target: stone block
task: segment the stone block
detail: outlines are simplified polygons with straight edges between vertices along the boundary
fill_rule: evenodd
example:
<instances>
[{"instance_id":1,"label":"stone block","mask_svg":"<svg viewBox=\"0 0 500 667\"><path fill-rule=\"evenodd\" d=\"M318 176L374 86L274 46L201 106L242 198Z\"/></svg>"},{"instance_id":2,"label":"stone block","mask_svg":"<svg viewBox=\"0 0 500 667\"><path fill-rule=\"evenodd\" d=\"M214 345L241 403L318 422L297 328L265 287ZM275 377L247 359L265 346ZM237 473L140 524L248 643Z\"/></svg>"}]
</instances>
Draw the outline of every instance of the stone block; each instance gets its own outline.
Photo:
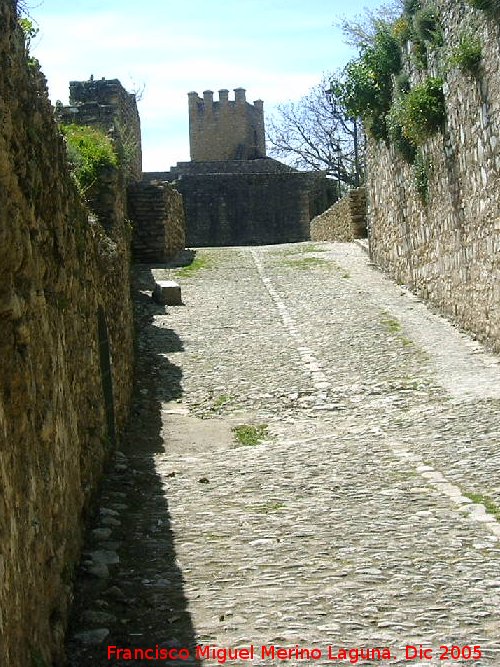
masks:
<instances>
[{"instance_id":1,"label":"stone block","mask_svg":"<svg viewBox=\"0 0 500 667\"><path fill-rule=\"evenodd\" d=\"M181 288L179 284L174 281L168 280L160 280L155 282L155 285L153 293L153 299L158 303L164 305L182 305Z\"/></svg>"}]
</instances>

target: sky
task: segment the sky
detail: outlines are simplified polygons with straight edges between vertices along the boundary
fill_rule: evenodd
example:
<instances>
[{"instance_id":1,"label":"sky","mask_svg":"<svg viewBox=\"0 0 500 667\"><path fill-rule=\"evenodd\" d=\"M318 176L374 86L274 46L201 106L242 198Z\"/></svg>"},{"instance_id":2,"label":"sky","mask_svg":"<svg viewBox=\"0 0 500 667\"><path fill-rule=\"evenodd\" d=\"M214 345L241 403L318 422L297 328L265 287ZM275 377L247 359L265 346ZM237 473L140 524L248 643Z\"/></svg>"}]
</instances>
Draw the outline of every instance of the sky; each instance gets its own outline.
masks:
<instances>
[{"instance_id":1,"label":"sky","mask_svg":"<svg viewBox=\"0 0 500 667\"><path fill-rule=\"evenodd\" d=\"M341 18L361 15L365 7L372 9L381 5L380 0L146 0L27 0L28 13L40 31L32 46L32 54L39 59L47 80L51 100L68 102L69 81L96 78L119 79L129 92L144 90L138 105L141 119L144 171L167 170L179 161L189 160L187 93L191 91L230 89L230 99L234 99L232 89L239 87L247 89L247 101L262 99L266 116L272 115L275 105L299 99L321 80L322 74L342 67L356 53L345 44L338 22Z\"/></svg>"}]
</instances>

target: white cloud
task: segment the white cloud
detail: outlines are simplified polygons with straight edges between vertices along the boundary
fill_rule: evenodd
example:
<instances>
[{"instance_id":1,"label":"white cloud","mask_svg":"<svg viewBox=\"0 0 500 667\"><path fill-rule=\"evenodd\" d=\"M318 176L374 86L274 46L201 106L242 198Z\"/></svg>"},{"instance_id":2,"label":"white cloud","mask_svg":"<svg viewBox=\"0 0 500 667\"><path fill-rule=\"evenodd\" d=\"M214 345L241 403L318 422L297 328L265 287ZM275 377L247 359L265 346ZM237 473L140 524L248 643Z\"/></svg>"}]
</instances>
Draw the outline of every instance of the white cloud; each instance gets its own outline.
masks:
<instances>
[{"instance_id":1,"label":"white cloud","mask_svg":"<svg viewBox=\"0 0 500 667\"><path fill-rule=\"evenodd\" d=\"M229 0L190 0L189 7L164 0L151 0L146 13L141 6L126 0L108 0L104 3L63 3L59 0L45 0L39 9L33 7L32 14L40 13L40 36L34 49L48 80L51 99L67 101L69 80L87 80L90 76L120 79L128 90L145 85L144 96L139 106L144 137L144 162L147 169L165 169L177 161L189 159L187 115L187 91L194 90L246 87L248 100L263 99L268 112L278 103L299 98L321 79L321 73L348 59L349 52L332 28L334 9L322 0L310 0L305 6L301 0L246 0L242 4Z\"/></svg>"}]
</instances>

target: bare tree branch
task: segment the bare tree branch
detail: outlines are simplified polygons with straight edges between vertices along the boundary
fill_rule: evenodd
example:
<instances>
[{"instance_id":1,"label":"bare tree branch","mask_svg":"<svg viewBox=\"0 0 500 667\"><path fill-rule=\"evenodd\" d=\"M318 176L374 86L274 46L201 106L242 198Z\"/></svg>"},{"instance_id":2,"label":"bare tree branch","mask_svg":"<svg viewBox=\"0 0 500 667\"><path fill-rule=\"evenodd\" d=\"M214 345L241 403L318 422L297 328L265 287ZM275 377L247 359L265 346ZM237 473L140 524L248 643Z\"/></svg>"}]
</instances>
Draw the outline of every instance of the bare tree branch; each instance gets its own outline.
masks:
<instances>
[{"instance_id":1,"label":"bare tree branch","mask_svg":"<svg viewBox=\"0 0 500 667\"><path fill-rule=\"evenodd\" d=\"M359 122L347 115L335 90L339 80L339 75L333 74L327 76L304 97L298 101L280 105L267 124L270 153L299 169L318 170L326 171L328 175L337 180L339 196L343 187L358 186L363 179L363 166L364 144Z\"/></svg>"}]
</instances>

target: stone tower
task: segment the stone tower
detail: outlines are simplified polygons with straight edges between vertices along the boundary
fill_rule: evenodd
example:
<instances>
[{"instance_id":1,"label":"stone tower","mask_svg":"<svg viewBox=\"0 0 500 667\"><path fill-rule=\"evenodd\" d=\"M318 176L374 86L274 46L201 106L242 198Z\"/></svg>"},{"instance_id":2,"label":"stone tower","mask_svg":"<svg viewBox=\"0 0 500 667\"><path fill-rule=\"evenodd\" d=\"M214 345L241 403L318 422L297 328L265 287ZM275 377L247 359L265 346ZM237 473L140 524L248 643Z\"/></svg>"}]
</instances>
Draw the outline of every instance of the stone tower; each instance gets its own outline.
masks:
<instances>
[{"instance_id":1,"label":"stone tower","mask_svg":"<svg viewBox=\"0 0 500 667\"><path fill-rule=\"evenodd\" d=\"M236 88L234 102L228 99L228 89L219 90L219 100L214 102L213 91L205 90L201 99L196 91L188 93L189 105L190 153L192 162L238 160L250 160L266 157L263 102L258 100L251 104L246 101L246 91L242 88Z\"/></svg>"}]
</instances>

